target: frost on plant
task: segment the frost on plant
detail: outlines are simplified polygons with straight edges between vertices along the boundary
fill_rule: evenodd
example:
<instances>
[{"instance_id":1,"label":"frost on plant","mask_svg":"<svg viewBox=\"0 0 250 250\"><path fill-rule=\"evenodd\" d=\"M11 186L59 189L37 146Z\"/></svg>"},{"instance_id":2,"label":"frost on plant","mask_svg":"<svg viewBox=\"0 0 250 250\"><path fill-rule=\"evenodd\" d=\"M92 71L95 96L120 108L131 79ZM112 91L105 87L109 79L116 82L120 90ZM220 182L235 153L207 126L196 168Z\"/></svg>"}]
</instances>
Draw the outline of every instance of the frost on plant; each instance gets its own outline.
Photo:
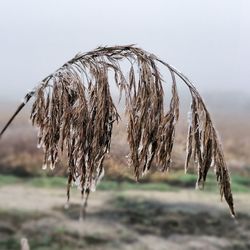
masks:
<instances>
[{"instance_id":1,"label":"frost on plant","mask_svg":"<svg viewBox=\"0 0 250 250\"><path fill-rule=\"evenodd\" d=\"M176 84L176 77L180 78L189 89L191 96L191 109L189 117L189 126L187 140L187 151L185 169L187 171L192 156L197 164L197 187L202 188L206 179L209 168L213 165L219 185L221 196L225 198L230 208L232 215L234 215L233 199L230 186L230 178L223 154L222 148L208 111L200 95L190 81L183 74L167 63L161 60L154 55L134 46L128 46L101 47L86 53L80 53L42 81L35 89L27 94L24 101L1 132L1 136L10 123L30 98L34 96L34 101L30 116L33 124L39 128L38 143L44 150L44 157L43 168L49 167L53 169L63 152L67 154L68 166L68 199L70 195L70 188L73 182L77 183L83 195L87 197L90 191L95 189L96 185L104 174L103 163L105 156L110 150L112 131L114 122L119 122L120 118L110 92L110 77L114 78L115 83L121 94L125 96L126 112L128 118L127 137L130 149L129 161L134 170L136 180L149 171L154 161L161 172L169 169L171 164L171 156L175 135L175 129L179 114L179 99ZM160 65L166 68L172 78L172 95L167 112L164 112L164 103L163 80L159 69ZM130 66L128 74L124 74L121 65L125 60Z\"/></svg>"}]
</instances>

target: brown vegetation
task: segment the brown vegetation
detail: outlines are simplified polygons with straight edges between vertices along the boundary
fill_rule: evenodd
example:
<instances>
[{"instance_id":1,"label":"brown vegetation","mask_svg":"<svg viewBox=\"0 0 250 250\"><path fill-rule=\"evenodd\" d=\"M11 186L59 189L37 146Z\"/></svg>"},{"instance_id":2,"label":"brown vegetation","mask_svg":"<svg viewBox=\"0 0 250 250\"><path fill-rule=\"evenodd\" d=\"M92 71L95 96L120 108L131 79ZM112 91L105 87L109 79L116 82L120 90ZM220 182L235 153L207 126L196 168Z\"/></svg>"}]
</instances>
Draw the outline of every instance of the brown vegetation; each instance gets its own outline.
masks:
<instances>
[{"instance_id":1,"label":"brown vegetation","mask_svg":"<svg viewBox=\"0 0 250 250\"><path fill-rule=\"evenodd\" d=\"M198 176L197 187L203 187L209 168L214 166L222 197L224 196L231 210L232 215L234 215L233 200L231 192L229 175L219 140L209 114L200 95L190 81L181 73L173 67L147 52L133 46L118 46L114 47L102 47L90 52L77 55L54 73L45 78L34 90L26 95L25 99L1 133L1 136L15 116L32 96L36 96L31 113L32 123L39 128L39 143L44 149L44 167L49 166L53 169L58 161L60 155L65 151L68 159L68 198L72 181L78 182L83 195L87 195L97 184L104 173L103 163L105 155L110 151L113 123L119 120L119 115L110 94L109 77L112 70L114 80L121 94L125 93L126 110L128 117L128 140L130 149L129 158L129 163L134 169L135 176L137 180L150 169L154 160L159 171L169 170L171 163L171 157L175 134L175 129L179 114L179 99L176 86L176 76L180 77L187 86L192 96L191 115L188 133L187 146L187 154L185 167L187 171L192 155L197 163ZM170 73L172 80L172 96L168 112L164 113L163 101L164 94L162 85L163 81L158 65L164 65ZM125 77L121 68L121 63L124 59L130 64L129 77Z\"/></svg>"}]
</instances>

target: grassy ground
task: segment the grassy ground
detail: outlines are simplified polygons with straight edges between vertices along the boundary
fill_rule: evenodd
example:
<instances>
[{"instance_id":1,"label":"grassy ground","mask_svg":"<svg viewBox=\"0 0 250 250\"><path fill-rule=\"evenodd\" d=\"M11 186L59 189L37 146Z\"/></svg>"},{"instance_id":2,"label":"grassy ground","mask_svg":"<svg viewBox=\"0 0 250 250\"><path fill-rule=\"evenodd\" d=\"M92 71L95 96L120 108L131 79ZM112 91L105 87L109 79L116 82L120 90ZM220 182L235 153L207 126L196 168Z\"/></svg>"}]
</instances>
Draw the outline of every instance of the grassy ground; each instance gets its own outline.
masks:
<instances>
[{"instance_id":1,"label":"grassy ground","mask_svg":"<svg viewBox=\"0 0 250 250\"><path fill-rule=\"evenodd\" d=\"M24 237L28 238L31 249L42 250L49 249L53 250L108 249L139 249L171 249L176 250L183 249L183 244L187 250L196 249L227 249L231 250L250 249L250 215L245 212L239 211L237 221L231 219L226 209L219 208L213 193L202 196L196 192L192 194L188 191L183 193L150 191L147 195L144 191L106 192L97 192L90 200L86 219L79 223L80 204L74 201L67 210L62 205L62 191L51 194L39 188L17 186L18 190L8 186L9 198L17 201L6 201L5 205L1 204L0 215L0 250L11 250L20 249L20 239ZM18 197L24 197L27 192L27 199L19 202ZM5 193L7 187L0 190ZM242 196L242 203L245 196ZM47 207L43 208L45 203ZM1 201L3 196L0 195Z\"/></svg>"},{"instance_id":2,"label":"grassy ground","mask_svg":"<svg viewBox=\"0 0 250 250\"><path fill-rule=\"evenodd\" d=\"M196 175L190 174L185 174L181 171L169 175L167 180L159 182L147 182L137 183L132 180L130 181L121 181L119 182L107 179L105 179L99 184L98 189L103 191L116 190L140 190L171 191L177 191L183 188L194 188L196 181ZM47 188L64 188L66 184L67 180L65 177L45 177L23 178L17 177L10 175L0 175L0 186L19 184L26 185L34 187ZM232 188L233 192L250 192L250 177L241 175L231 175L232 184ZM206 192L217 192L218 188L216 180L214 175L210 173L207 179L204 190Z\"/></svg>"},{"instance_id":3,"label":"grassy ground","mask_svg":"<svg viewBox=\"0 0 250 250\"><path fill-rule=\"evenodd\" d=\"M184 245L187 250L203 249L214 250L222 249L239 250L250 249L250 221L249 178L239 175L232 176L233 188L235 199L237 215L237 220L231 219L226 203L219 201L218 189L213 175L209 175L207 184L204 192L194 191L195 175L183 175L180 171L170 175L167 182L136 183L127 181L118 183L110 180L104 180L90 197L87 210L87 218L79 223L80 205L81 201L79 192L72 188L71 204L68 210L64 208L66 197L65 188L66 178L58 177L21 178L0 175L0 250L15 250L20 249L20 239L26 237L29 241L31 250L70 250L90 249L97 250L107 250L120 249L124 250L157 249L161 250L165 249L180 250Z\"/></svg>"}]
</instances>

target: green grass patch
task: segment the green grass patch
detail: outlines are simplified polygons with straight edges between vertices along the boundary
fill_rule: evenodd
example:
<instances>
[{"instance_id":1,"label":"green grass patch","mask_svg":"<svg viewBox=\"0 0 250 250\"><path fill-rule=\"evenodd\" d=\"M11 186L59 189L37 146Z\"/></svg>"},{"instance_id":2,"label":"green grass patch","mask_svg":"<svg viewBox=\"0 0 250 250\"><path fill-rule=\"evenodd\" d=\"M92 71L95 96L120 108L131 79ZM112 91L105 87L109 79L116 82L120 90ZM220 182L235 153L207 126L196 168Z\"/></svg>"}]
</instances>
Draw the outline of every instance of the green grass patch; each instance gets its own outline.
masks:
<instances>
[{"instance_id":1,"label":"green grass patch","mask_svg":"<svg viewBox=\"0 0 250 250\"><path fill-rule=\"evenodd\" d=\"M192 190L195 186L197 176L195 174L185 174L181 171L176 171L178 172L168 174L166 180L159 182L145 182L139 183L127 181L123 181L119 182L112 180L104 180L98 185L97 190L107 191L112 190L112 191L117 190L143 190L166 191L178 191L182 189L191 188ZM9 175L0 175L0 187L2 186L13 185L17 184L26 185L39 188L65 188L67 181L67 177L46 177L22 178ZM250 177L241 175L235 174L231 176L232 190L234 192L250 192ZM215 175L213 173L209 173L205 184L204 191L211 192L218 192L218 186Z\"/></svg>"},{"instance_id":2,"label":"green grass patch","mask_svg":"<svg viewBox=\"0 0 250 250\"><path fill-rule=\"evenodd\" d=\"M64 188L66 186L67 182L67 178L63 177L34 177L36 178L32 178L27 181L27 184L35 187L44 188Z\"/></svg>"},{"instance_id":3,"label":"green grass patch","mask_svg":"<svg viewBox=\"0 0 250 250\"><path fill-rule=\"evenodd\" d=\"M9 175L0 175L0 186L12 185L13 184L21 183L24 181L20 178L15 176Z\"/></svg>"},{"instance_id":4,"label":"green grass patch","mask_svg":"<svg viewBox=\"0 0 250 250\"><path fill-rule=\"evenodd\" d=\"M165 191L175 191L179 189L176 187L174 187L166 183L160 182L145 183L127 182L120 182L120 183L113 181L103 181L98 185L97 189L102 191L109 190L146 190Z\"/></svg>"}]
</instances>

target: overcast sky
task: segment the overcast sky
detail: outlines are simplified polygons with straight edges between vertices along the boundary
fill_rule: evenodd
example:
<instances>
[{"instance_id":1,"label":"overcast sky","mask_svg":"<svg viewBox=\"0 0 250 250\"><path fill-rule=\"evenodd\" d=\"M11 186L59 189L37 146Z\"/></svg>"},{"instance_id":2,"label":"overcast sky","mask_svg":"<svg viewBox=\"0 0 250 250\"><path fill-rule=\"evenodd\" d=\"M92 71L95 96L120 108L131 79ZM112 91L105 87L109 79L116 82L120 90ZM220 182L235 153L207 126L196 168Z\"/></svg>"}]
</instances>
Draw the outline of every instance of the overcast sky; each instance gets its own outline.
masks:
<instances>
[{"instance_id":1,"label":"overcast sky","mask_svg":"<svg viewBox=\"0 0 250 250\"><path fill-rule=\"evenodd\" d=\"M5 0L0 0L0 98L16 100L22 98L26 91L34 86L42 79L80 51L88 51L100 45L110 45L135 43L142 48L154 53L180 70L188 76L202 92L211 91L219 91L226 89L232 91L242 88L249 93L250 27L250 0L174 0L170 1L164 0L87 0Z\"/></svg>"}]
</instances>

